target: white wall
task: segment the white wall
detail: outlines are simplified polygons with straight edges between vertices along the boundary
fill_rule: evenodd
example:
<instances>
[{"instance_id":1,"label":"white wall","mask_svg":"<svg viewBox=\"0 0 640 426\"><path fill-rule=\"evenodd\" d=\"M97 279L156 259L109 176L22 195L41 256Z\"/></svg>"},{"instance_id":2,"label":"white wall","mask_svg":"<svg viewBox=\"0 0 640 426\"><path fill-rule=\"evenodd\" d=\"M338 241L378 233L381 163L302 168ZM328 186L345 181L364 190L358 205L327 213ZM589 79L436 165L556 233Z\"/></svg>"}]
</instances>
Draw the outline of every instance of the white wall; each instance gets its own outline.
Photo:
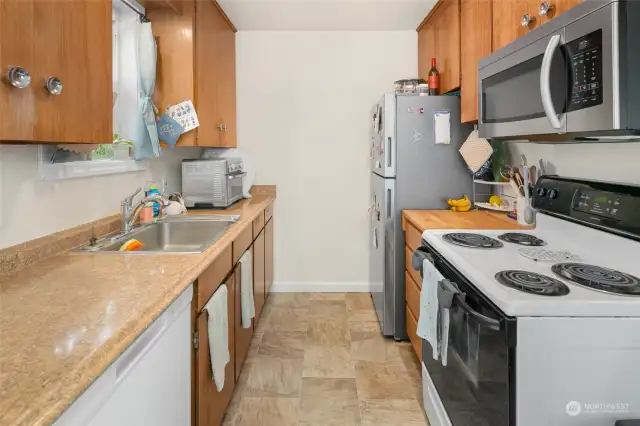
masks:
<instances>
[{"instance_id":1,"label":"white wall","mask_svg":"<svg viewBox=\"0 0 640 426\"><path fill-rule=\"evenodd\" d=\"M541 157L550 165L546 173L553 173L564 176L635 184L640 186L640 166L638 162L640 158L640 143L600 143L578 144L538 144L524 142L520 143L508 143L508 151L510 155L512 164L521 164L520 154L524 154L527 158L528 164L536 164Z\"/></svg>"},{"instance_id":2,"label":"white wall","mask_svg":"<svg viewBox=\"0 0 640 426\"><path fill-rule=\"evenodd\" d=\"M368 280L368 234L369 172L368 147L370 142L371 108L383 92L392 90L395 79L417 76L417 35L415 31L362 32L354 31L272 31L239 31L236 36L238 132L239 148L251 156L256 167L256 184L276 184L278 193L275 211L275 283L352 283L365 284Z\"/></svg>"},{"instance_id":3,"label":"white wall","mask_svg":"<svg viewBox=\"0 0 640 426\"><path fill-rule=\"evenodd\" d=\"M98 219L118 212L121 200L139 186L145 188L148 181L153 180L160 186L164 177L168 182L168 190L172 191L179 190L181 186L181 159L200 156L201 148L182 148L174 150L165 150L162 158L151 160L149 169L141 172L54 181L42 181L38 180L37 159L37 146L16 146L2 145L0 149L0 249Z\"/></svg>"}]
</instances>

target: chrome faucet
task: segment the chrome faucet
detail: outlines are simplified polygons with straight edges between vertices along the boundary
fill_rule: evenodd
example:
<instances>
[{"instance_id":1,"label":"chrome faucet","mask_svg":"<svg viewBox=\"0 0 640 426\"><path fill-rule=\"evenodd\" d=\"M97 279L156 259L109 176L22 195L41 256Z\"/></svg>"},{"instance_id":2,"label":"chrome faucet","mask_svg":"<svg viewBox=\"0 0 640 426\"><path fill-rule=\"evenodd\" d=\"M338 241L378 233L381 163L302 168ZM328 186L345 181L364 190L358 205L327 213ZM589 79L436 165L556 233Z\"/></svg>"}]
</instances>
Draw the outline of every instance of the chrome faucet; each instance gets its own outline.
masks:
<instances>
[{"instance_id":1,"label":"chrome faucet","mask_svg":"<svg viewBox=\"0 0 640 426\"><path fill-rule=\"evenodd\" d=\"M164 208L169 205L169 200L161 195L148 196L144 197L134 206L133 204L133 200L136 195L142 191L142 188L138 187L133 194L122 200L121 207L121 230L123 234L131 231L143 208L148 202L156 202L160 204L160 209L161 215Z\"/></svg>"}]
</instances>

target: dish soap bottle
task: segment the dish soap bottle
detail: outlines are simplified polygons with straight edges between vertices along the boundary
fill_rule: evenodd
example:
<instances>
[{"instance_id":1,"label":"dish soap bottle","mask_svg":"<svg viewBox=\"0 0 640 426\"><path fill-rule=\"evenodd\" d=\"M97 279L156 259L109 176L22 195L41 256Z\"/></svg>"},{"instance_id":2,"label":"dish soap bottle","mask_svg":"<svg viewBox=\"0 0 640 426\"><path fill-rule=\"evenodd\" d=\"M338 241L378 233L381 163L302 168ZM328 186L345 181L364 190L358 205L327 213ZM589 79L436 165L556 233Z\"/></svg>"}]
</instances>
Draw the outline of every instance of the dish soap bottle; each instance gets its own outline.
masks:
<instances>
[{"instance_id":1,"label":"dish soap bottle","mask_svg":"<svg viewBox=\"0 0 640 426\"><path fill-rule=\"evenodd\" d=\"M148 187L146 194L147 197L153 196L157 196L161 195L155 184L151 182ZM153 202L153 217L155 222L158 218L160 210L160 206L158 202Z\"/></svg>"}]
</instances>

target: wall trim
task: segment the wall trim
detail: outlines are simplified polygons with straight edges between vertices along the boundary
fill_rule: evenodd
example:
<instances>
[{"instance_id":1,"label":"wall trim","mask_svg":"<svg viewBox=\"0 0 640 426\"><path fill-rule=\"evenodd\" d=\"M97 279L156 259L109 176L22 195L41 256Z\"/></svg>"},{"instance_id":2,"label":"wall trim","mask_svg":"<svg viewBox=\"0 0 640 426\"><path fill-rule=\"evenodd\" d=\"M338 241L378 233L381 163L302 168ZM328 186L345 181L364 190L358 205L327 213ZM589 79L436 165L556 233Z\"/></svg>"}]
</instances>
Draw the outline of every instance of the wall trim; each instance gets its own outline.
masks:
<instances>
[{"instance_id":1,"label":"wall trim","mask_svg":"<svg viewBox=\"0 0 640 426\"><path fill-rule=\"evenodd\" d=\"M313 281L311 282L275 282L271 288L270 292L298 292L309 293L307 292L322 293L349 292L359 292L363 293L370 292L371 287L370 282L366 281L360 282L347 281L343 282L325 282Z\"/></svg>"}]
</instances>

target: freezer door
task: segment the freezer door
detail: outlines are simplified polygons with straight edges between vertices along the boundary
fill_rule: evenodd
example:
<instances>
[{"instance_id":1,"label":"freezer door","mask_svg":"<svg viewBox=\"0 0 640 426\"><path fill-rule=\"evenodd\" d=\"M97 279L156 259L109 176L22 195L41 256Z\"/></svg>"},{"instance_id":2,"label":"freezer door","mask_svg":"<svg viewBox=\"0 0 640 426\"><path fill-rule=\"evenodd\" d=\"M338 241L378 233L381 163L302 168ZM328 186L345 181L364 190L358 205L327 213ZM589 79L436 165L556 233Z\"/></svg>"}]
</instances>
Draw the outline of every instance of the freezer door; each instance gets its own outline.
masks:
<instances>
[{"instance_id":1,"label":"freezer door","mask_svg":"<svg viewBox=\"0 0 640 426\"><path fill-rule=\"evenodd\" d=\"M371 293L377 315L384 335L390 336L394 335L394 303L395 299L394 258L395 249L394 244L393 220L394 212L393 206L394 200L395 180L387 179L372 173L370 219L371 227L370 238L370 269Z\"/></svg>"},{"instance_id":2,"label":"freezer door","mask_svg":"<svg viewBox=\"0 0 640 426\"><path fill-rule=\"evenodd\" d=\"M395 148L395 108L396 100L395 95L389 94L385 94L374 108L372 114L372 132L370 150L371 169L373 173L385 177L395 177L395 167L396 163Z\"/></svg>"}]
</instances>

